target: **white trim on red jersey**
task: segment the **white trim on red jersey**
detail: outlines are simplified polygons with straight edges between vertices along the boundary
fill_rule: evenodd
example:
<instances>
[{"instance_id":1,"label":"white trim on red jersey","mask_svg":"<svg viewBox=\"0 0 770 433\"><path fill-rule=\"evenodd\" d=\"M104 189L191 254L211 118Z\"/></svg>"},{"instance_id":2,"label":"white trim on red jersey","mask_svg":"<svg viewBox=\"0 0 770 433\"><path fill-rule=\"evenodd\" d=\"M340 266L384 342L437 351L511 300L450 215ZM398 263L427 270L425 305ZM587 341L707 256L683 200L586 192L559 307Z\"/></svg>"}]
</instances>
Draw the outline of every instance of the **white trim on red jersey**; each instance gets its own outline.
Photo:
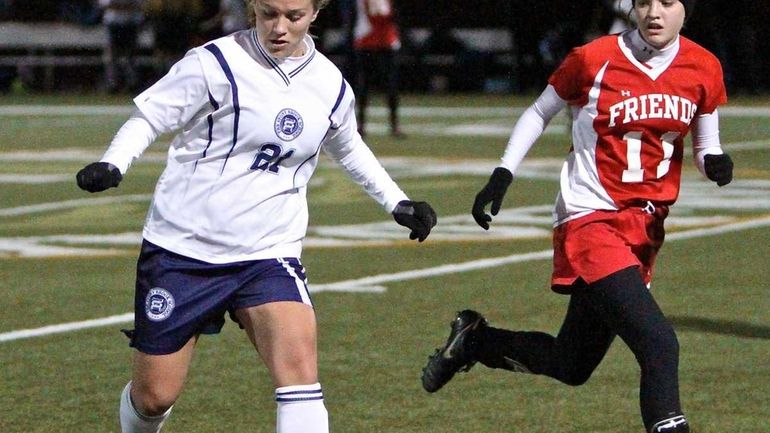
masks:
<instances>
[{"instance_id":1,"label":"white trim on red jersey","mask_svg":"<svg viewBox=\"0 0 770 433\"><path fill-rule=\"evenodd\" d=\"M727 102L721 67L715 56L688 39L680 37L671 46L659 51L646 44L636 30L618 35L605 36L572 51L550 78L549 85L534 104L526 110L515 126L501 164L514 173L523 157L551 119L565 104L569 105L572 116L572 147L563 166L559 193L554 209L554 220L556 225L597 210L616 210L647 201L668 206L675 202L679 192L684 138L692 127L696 132L693 140L696 165L701 171L703 155L722 152L719 144L717 106Z\"/></svg>"}]
</instances>

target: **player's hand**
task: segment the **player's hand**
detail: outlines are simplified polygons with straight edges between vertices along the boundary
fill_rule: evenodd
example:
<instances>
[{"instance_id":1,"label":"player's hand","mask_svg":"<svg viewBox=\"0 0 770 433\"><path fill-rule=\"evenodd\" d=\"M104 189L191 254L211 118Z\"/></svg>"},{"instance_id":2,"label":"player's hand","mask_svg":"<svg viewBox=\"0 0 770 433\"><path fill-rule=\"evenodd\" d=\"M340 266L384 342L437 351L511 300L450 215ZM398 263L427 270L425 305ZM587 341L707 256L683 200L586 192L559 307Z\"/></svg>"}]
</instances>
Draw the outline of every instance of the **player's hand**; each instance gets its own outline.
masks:
<instances>
[{"instance_id":1,"label":"player's hand","mask_svg":"<svg viewBox=\"0 0 770 433\"><path fill-rule=\"evenodd\" d=\"M485 212L485 206L491 202L492 205L490 210L492 215L497 215L501 207L504 196L513 178L510 171L502 167L497 167L493 172L487 184L476 196L472 210L472 215L477 224L484 229L488 231L492 217Z\"/></svg>"},{"instance_id":2,"label":"player's hand","mask_svg":"<svg viewBox=\"0 0 770 433\"><path fill-rule=\"evenodd\" d=\"M76 177L77 185L82 189L91 193L103 191L109 188L118 186L122 179L122 175L117 167L112 164L105 162L95 162L86 166L77 173Z\"/></svg>"},{"instance_id":3,"label":"player's hand","mask_svg":"<svg viewBox=\"0 0 770 433\"><path fill-rule=\"evenodd\" d=\"M708 179L717 183L719 187L729 184L733 178L733 164L732 160L728 154L723 154L719 155L704 155L704 167L706 175Z\"/></svg>"},{"instance_id":4,"label":"player's hand","mask_svg":"<svg viewBox=\"0 0 770 433\"><path fill-rule=\"evenodd\" d=\"M404 200L398 203L392 214L397 223L410 229L411 232L409 236L412 240L416 239L422 243L428 236L431 230L437 224L437 217L435 212L429 204L425 202L416 202L408 200Z\"/></svg>"}]
</instances>

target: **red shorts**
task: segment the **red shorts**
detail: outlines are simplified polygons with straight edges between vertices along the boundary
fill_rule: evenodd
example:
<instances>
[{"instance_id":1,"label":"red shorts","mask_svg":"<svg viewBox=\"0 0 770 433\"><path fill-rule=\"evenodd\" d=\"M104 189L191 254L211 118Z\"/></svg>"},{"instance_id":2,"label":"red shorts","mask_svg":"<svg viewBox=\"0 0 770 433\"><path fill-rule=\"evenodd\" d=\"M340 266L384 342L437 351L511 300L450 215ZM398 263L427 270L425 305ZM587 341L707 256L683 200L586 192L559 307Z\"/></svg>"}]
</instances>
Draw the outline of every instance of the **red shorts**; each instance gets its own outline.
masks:
<instances>
[{"instance_id":1,"label":"red shorts","mask_svg":"<svg viewBox=\"0 0 770 433\"><path fill-rule=\"evenodd\" d=\"M651 213L639 207L632 207L618 211L596 211L584 216L567 222L556 227L553 234L554 258L554 266L552 278L552 289L556 292L566 294L572 293L574 283L580 279L590 284L620 270L637 265L645 284L650 284L655 259L664 239L664 220L668 213L668 208L663 206L656 209Z\"/></svg>"}]
</instances>

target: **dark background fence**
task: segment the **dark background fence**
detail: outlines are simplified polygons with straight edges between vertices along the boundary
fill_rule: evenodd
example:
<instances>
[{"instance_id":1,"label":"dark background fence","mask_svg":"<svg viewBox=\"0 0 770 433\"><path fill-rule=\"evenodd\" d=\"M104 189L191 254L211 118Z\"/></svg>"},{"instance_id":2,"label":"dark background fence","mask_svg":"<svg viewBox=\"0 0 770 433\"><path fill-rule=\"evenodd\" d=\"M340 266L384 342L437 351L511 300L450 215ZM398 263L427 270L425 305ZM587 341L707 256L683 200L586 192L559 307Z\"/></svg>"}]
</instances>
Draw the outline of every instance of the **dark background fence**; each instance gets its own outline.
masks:
<instances>
[{"instance_id":1,"label":"dark background fence","mask_svg":"<svg viewBox=\"0 0 770 433\"><path fill-rule=\"evenodd\" d=\"M399 21L405 37L401 56L402 86L406 92L472 91L522 93L537 92L544 86L548 75L558 64L569 49L606 33L613 16L606 1L545 0L529 1L395 0ZM22 79L24 86L35 90L70 89L86 81L90 90L101 73L100 61L103 45L99 11L91 0L0 0L0 91L10 89L12 80ZM683 33L713 52L722 62L730 94L749 94L770 93L770 27L766 22L770 14L770 0L705 0L699 2ZM320 14L313 30L323 51L343 67L348 58L349 45L345 43L343 27L345 5L352 0L333 0L327 9ZM161 71L152 67L153 43L151 32L145 31L140 45L146 80L154 80ZM53 35L51 23L67 23L73 43L65 43L67 38ZM54 40L44 49L30 44L31 37L20 32L35 33L38 38L48 35ZM202 7L201 22L215 11L218 0L200 0ZM189 37L191 46L204 42L211 34L200 34ZM19 59L27 66L18 69ZM23 22L23 27L10 27Z\"/></svg>"}]
</instances>

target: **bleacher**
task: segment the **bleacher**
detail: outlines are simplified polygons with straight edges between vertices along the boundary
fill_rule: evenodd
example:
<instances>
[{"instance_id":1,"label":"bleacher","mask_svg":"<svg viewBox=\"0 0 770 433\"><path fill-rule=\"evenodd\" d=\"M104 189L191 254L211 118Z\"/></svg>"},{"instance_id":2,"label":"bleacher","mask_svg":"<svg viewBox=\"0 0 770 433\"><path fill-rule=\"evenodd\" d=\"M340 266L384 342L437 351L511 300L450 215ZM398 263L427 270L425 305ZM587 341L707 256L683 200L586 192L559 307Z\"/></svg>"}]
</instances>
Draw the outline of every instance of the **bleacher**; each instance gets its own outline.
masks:
<instances>
[{"instance_id":1,"label":"bleacher","mask_svg":"<svg viewBox=\"0 0 770 433\"><path fill-rule=\"evenodd\" d=\"M55 88L58 72L66 74L68 69L81 68L89 68L100 74L104 64L107 41L106 29L102 26L80 26L72 23L56 22L0 22L0 67L16 68L19 76L39 75L41 90L51 90ZM153 40L151 31L143 31L139 38L139 53L136 60L139 65L151 66L154 60L151 54Z\"/></svg>"},{"instance_id":2,"label":"bleacher","mask_svg":"<svg viewBox=\"0 0 770 433\"><path fill-rule=\"evenodd\" d=\"M74 82L68 85L86 85L93 89L93 80L102 78L107 42L106 30L103 25L85 26L62 22L0 22L0 67L13 68L25 84L43 91L49 91L68 86L67 80ZM410 46L419 48L402 52L402 86L406 91L441 90L443 86L472 85L483 86L510 72L512 67L510 39L507 29L452 29L449 33L466 47L465 53L447 52L432 52L428 49L420 49L430 35L429 29L409 29L406 36L410 39ZM135 60L140 67L152 68L157 60L152 56L153 36L150 26L145 26L139 36L139 53ZM343 35L339 29L326 29L323 34L324 46L338 46ZM345 61L345 56L327 53L338 65Z\"/></svg>"}]
</instances>

